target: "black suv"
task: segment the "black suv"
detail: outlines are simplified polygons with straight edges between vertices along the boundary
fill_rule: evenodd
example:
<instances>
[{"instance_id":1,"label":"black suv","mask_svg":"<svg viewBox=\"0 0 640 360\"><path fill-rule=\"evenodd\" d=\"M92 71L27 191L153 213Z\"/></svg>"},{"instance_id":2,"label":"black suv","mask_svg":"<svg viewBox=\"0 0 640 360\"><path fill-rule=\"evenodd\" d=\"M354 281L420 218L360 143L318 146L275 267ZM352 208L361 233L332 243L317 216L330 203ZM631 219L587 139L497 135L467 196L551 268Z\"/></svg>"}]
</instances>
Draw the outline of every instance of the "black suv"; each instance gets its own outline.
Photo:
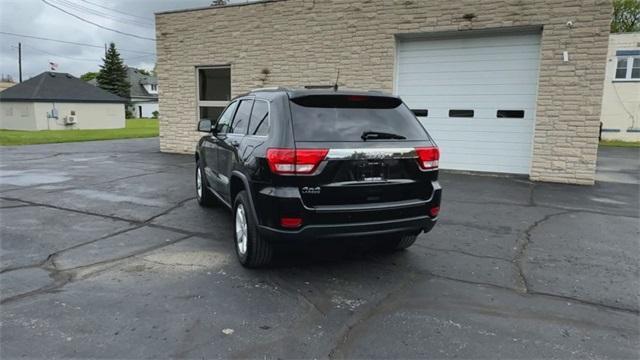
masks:
<instances>
[{"instance_id":1,"label":"black suv","mask_svg":"<svg viewBox=\"0 0 640 360\"><path fill-rule=\"evenodd\" d=\"M207 134L200 139L195 154L197 199L202 206L220 202L234 211L236 255L244 266L256 267L270 262L276 242L299 242L316 239L364 237L384 242L389 248L402 249L411 246L420 232L431 230L437 219L441 196L438 174L439 150L416 117L399 98L378 92L338 91L327 89L291 90L279 88L256 90L233 99L215 122L207 119L200 120L198 130Z\"/></svg>"}]
</instances>

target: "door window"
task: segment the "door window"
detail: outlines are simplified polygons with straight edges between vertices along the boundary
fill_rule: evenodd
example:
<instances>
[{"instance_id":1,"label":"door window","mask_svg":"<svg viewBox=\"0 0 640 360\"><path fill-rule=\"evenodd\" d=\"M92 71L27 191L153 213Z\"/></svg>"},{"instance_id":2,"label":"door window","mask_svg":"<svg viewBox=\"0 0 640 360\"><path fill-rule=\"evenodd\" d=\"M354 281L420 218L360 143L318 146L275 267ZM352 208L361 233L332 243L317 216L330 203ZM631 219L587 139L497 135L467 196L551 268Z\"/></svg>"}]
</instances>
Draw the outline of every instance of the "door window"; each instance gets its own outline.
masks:
<instances>
[{"instance_id":1,"label":"door window","mask_svg":"<svg viewBox=\"0 0 640 360\"><path fill-rule=\"evenodd\" d=\"M218 133L227 133L229 132L232 119L238 104L237 101L229 105L224 111L220 117L216 125L216 129Z\"/></svg>"},{"instance_id":2,"label":"door window","mask_svg":"<svg viewBox=\"0 0 640 360\"><path fill-rule=\"evenodd\" d=\"M251 111L253 104L253 99L246 99L241 101L236 112L231 131L229 132L236 134L246 134L249 122Z\"/></svg>"},{"instance_id":3,"label":"door window","mask_svg":"<svg viewBox=\"0 0 640 360\"><path fill-rule=\"evenodd\" d=\"M256 100L253 107L249 129L249 135L266 136L269 130L269 104L265 101L260 100Z\"/></svg>"}]
</instances>

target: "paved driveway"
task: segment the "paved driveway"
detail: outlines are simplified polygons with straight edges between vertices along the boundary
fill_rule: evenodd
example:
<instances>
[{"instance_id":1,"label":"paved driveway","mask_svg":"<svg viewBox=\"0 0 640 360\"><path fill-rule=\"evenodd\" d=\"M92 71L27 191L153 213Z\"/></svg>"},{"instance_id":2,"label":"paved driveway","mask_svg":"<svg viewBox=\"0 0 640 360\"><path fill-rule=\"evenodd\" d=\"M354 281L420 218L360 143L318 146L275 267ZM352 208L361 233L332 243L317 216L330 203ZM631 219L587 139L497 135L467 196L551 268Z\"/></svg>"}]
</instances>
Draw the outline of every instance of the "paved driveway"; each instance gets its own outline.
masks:
<instances>
[{"instance_id":1,"label":"paved driveway","mask_svg":"<svg viewBox=\"0 0 640 360\"><path fill-rule=\"evenodd\" d=\"M275 266L262 270L244 270L234 259L230 215L222 208L203 210L193 201L192 156L159 154L157 139L32 146L0 149L1 295L0 358L51 358L55 357L148 358L184 357L195 358L446 358L637 358L640 350L638 150L602 149L599 178L607 181L592 187L532 183L524 179L442 173L443 208L438 226L407 251L391 254L369 252L356 246L343 251L336 244L295 251L280 257Z\"/></svg>"}]
</instances>

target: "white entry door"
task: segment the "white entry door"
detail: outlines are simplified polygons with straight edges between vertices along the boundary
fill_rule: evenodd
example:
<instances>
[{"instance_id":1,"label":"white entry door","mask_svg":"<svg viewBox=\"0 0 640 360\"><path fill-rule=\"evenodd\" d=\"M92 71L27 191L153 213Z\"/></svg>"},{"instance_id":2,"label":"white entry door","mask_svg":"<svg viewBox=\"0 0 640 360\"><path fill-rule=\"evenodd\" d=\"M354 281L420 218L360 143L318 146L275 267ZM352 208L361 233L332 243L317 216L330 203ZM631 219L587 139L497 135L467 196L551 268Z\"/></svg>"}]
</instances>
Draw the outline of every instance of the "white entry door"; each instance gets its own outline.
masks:
<instances>
[{"instance_id":1,"label":"white entry door","mask_svg":"<svg viewBox=\"0 0 640 360\"><path fill-rule=\"evenodd\" d=\"M427 110L427 115L419 118L441 149L440 168L462 170L529 174L531 161L540 51L540 34L520 34L424 39L399 40L397 45L396 92L411 109Z\"/></svg>"}]
</instances>

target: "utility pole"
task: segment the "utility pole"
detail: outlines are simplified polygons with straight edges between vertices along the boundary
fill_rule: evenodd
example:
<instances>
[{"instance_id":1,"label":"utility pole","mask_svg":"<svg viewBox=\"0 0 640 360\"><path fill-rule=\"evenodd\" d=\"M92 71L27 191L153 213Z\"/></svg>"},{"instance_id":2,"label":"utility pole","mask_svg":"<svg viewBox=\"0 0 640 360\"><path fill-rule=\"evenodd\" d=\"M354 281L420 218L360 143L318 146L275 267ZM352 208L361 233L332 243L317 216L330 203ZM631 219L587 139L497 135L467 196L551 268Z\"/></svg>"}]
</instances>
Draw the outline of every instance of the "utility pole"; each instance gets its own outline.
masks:
<instances>
[{"instance_id":1,"label":"utility pole","mask_svg":"<svg viewBox=\"0 0 640 360\"><path fill-rule=\"evenodd\" d=\"M21 84L22 80L22 69L21 48L21 44L19 41L18 48L18 57L19 75L19 81Z\"/></svg>"},{"instance_id":2,"label":"utility pole","mask_svg":"<svg viewBox=\"0 0 640 360\"><path fill-rule=\"evenodd\" d=\"M107 43L104 43L105 57L106 59L107 53Z\"/></svg>"}]
</instances>

